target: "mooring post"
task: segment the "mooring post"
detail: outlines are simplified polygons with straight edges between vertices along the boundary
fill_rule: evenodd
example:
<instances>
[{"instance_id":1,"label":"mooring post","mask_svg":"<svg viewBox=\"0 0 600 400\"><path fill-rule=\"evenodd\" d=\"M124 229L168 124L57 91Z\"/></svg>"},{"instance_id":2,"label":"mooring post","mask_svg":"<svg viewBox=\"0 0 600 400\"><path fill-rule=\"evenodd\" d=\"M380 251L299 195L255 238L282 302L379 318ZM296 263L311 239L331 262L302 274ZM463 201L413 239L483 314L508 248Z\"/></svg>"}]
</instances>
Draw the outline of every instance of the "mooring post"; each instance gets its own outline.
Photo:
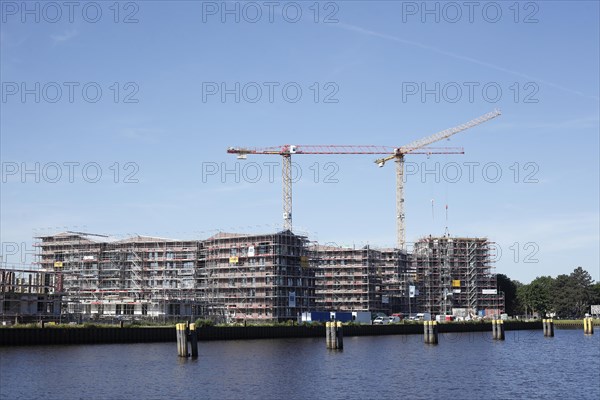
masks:
<instances>
[{"instance_id":1,"label":"mooring post","mask_svg":"<svg viewBox=\"0 0 600 400\"><path fill-rule=\"evenodd\" d=\"M177 323L175 327L176 329L176 334L177 348L177 352L178 356L181 356L181 340L179 330L180 332L180 324Z\"/></svg>"},{"instance_id":2,"label":"mooring post","mask_svg":"<svg viewBox=\"0 0 600 400\"><path fill-rule=\"evenodd\" d=\"M328 320L325 324L326 342L326 348L328 349L332 348L330 346L331 337L330 339L331 334L330 329L330 323Z\"/></svg>"},{"instance_id":3,"label":"mooring post","mask_svg":"<svg viewBox=\"0 0 600 400\"><path fill-rule=\"evenodd\" d=\"M554 326L553 319L543 319L543 328L544 336L547 337L553 337L554 335Z\"/></svg>"},{"instance_id":4,"label":"mooring post","mask_svg":"<svg viewBox=\"0 0 600 400\"><path fill-rule=\"evenodd\" d=\"M497 321L496 328L497 340L501 340L501 341L505 340L505 329L504 324L502 319L501 319Z\"/></svg>"},{"instance_id":5,"label":"mooring post","mask_svg":"<svg viewBox=\"0 0 600 400\"><path fill-rule=\"evenodd\" d=\"M497 324L495 319L492 319L491 324L492 322L492 336L493 340L497 340L498 335L497 332Z\"/></svg>"},{"instance_id":6,"label":"mooring post","mask_svg":"<svg viewBox=\"0 0 600 400\"><path fill-rule=\"evenodd\" d=\"M343 329L342 322L337 320L336 325L336 349L343 349Z\"/></svg>"},{"instance_id":7,"label":"mooring post","mask_svg":"<svg viewBox=\"0 0 600 400\"><path fill-rule=\"evenodd\" d=\"M438 331L437 322L435 321L430 321L430 343L433 344L438 344Z\"/></svg>"},{"instance_id":8,"label":"mooring post","mask_svg":"<svg viewBox=\"0 0 600 400\"><path fill-rule=\"evenodd\" d=\"M423 339L425 344L429 343L429 332L428 321L423 321Z\"/></svg>"},{"instance_id":9,"label":"mooring post","mask_svg":"<svg viewBox=\"0 0 600 400\"><path fill-rule=\"evenodd\" d=\"M122 319L120 322L120 328L123 328L124 326L124 322Z\"/></svg>"},{"instance_id":10,"label":"mooring post","mask_svg":"<svg viewBox=\"0 0 600 400\"><path fill-rule=\"evenodd\" d=\"M195 323L191 323L189 326L189 338L191 349L191 354L192 358L197 358L198 356L198 339L196 330Z\"/></svg>"},{"instance_id":11,"label":"mooring post","mask_svg":"<svg viewBox=\"0 0 600 400\"><path fill-rule=\"evenodd\" d=\"M546 319L544 319L542 320L543 328L543 333L544 337L548 336L547 330L547 326Z\"/></svg>"},{"instance_id":12,"label":"mooring post","mask_svg":"<svg viewBox=\"0 0 600 400\"><path fill-rule=\"evenodd\" d=\"M187 343L186 330L186 324L184 323L177 323L176 326L177 337L178 355L181 357L187 357L188 355Z\"/></svg>"},{"instance_id":13,"label":"mooring post","mask_svg":"<svg viewBox=\"0 0 600 400\"><path fill-rule=\"evenodd\" d=\"M186 355L185 331L185 324L181 323L180 322L177 326L178 343L179 347L178 353L180 357L185 357Z\"/></svg>"},{"instance_id":14,"label":"mooring post","mask_svg":"<svg viewBox=\"0 0 600 400\"><path fill-rule=\"evenodd\" d=\"M337 341L336 321L335 320L331 322L330 323L330 349L336 349Z\"/></svg>"},{"instance_id":15,"label":"mooring post","mask_svg":"<svg viewBox=\"0 0 600 400\"><path fill-rule=\"evenodd\" d=\"M584 325L584 334L594 334L593 319L593 317L587 317L583 319Z\"/></svg>"}]
</instances>

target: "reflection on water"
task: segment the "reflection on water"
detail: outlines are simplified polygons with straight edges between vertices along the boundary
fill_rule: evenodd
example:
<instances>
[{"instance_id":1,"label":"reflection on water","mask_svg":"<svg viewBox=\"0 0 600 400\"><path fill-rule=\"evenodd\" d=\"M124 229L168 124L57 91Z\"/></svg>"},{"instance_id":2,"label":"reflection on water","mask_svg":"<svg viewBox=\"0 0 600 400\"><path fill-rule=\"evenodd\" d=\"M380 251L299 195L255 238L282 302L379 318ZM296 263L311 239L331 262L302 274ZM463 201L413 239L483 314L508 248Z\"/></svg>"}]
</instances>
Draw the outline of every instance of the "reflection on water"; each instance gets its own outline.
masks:
<instances>
[{"instance_id":1,"label":"reflection on water","mask_svg":"<svg viewBox=\"0 0 600 400\"><path fill-rule=\"evenodd\" d=\"M491 341L491 333L441 334L438 346L424 345L420 336L345 337L343 351L326 350L324 339L291 339L199 342L199 360L177 358L176 343L109 345L89 345L0 348L0 399L134 399L157 398L182 399L205 398L226 399L312 399L316 398L341 399L397 398L514 399L522 398L535 399L557 398L600 399L600 335L586 336L580 330L558 330L554 338L544 338L541 331L507 332L505 342Z\"/></svg>"}]
</instances>

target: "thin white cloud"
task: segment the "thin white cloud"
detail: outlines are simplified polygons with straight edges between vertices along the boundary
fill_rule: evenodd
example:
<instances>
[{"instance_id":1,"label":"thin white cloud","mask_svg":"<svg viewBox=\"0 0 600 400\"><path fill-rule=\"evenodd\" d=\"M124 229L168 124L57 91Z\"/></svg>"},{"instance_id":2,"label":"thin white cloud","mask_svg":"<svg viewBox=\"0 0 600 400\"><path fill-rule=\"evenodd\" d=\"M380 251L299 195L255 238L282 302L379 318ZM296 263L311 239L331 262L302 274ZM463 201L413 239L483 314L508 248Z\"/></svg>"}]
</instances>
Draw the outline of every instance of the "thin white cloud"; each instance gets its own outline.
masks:
<instances>
[{"instance_id":1,"label":"thin white cloud","mask_svg":"<svg viewBox=\"0 0 600 400\"><path fill-rule=\"evenodd\" d=\"M153 129L141 128L127 128L122 130L122 134L125 138L151 143L157 143L162 132L158 130Z\"/></svg>"},{"instance_id":2,"label":"thin white cloud","mask_svg":"<svg viewBox=\"0 0 600 400\"><path fill-rule=\"evenodd\" d=\"M50 36L53 41L54 46L55 45L60 43L65 42L77 36L78 35L78 31L74 29L70 30L69 30L62 32L64 33L52 35Z\"/></svg>"},{"instance_id":3,"label":"thin white cloud","mask_svg":"<svg viewBox=\"0 0 600 400\"><path fill-rule=\"evenodd\" d=\"M589 98L596 100L600 99L598 96L589 95L579 91L548 81L536 78L530 75L496 65L470 57L447 51L439 48L415 41L405 39L391 35L370 30L358 26L342 23L331 25L333 26L363 34L388 40L424 49L460 60L461 60L520 77L553 87L562 91L577 95L582 97Z\"/></svg>"}]
</instances>

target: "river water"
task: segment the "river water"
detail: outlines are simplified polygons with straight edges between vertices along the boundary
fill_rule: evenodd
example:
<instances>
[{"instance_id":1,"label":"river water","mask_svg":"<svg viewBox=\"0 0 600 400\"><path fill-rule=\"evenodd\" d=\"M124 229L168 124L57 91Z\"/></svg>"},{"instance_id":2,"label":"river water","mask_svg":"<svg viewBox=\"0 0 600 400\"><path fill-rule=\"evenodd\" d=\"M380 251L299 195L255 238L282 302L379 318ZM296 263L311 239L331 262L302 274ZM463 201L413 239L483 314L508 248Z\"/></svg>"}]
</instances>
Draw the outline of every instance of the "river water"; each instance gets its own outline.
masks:
<instances>
[{"instance_id":1,"label":"river water","mask_svg":"<svg viewBox=\"0 0 600 400\"><path fill-rule=\"evenodd\" d=\"M0 399L135 399L375 399L387 398L428 399L540 399L557 398L600 399L600 334L585 337L581 330L557 330L554 338L544 338L541 331L507 332L505 342L491 341L491 333L440 334L438 346L425 345L420 335L356 337L345 337L343 351L326 350L324 338L199 342L199 359L195 360L177 358L176 343L18 347L0 347Z\"/></svg>"}]
</instances>

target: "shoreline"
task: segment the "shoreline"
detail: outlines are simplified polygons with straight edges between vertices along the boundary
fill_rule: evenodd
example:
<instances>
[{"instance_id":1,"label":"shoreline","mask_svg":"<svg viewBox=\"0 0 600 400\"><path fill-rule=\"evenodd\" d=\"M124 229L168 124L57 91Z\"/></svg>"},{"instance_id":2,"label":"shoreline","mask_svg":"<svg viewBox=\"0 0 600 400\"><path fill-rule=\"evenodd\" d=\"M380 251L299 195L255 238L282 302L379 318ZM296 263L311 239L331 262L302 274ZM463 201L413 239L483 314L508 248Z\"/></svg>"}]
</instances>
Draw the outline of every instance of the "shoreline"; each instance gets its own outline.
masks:
<instances>
[{"instance_id":1,"label":"shoreline","mask_svg":"<svg viewBox=\"0 0 600 400\"><path fill-rule=\"evenodd\" d=\"M176 342L176 327L75 327L69 328L57 327L35 328L16 328L0 328L0 346L25 346L48 345L83 344L131 343ZM197 328L198 341L266 339L292 338L325 337L325 327L321 325L309 326L207 326ZM396 324L392 325L344 325L344 336L414 335L423 334L423 324ZM492 323L465 324L459 323L442 323L438 325L439 333L463 333L492 332ZM542 321L506 321L505 326L506 331L525 330L542 330ZM574 324L567 328L578 328Z\"/></svg>"}]
</instances>

